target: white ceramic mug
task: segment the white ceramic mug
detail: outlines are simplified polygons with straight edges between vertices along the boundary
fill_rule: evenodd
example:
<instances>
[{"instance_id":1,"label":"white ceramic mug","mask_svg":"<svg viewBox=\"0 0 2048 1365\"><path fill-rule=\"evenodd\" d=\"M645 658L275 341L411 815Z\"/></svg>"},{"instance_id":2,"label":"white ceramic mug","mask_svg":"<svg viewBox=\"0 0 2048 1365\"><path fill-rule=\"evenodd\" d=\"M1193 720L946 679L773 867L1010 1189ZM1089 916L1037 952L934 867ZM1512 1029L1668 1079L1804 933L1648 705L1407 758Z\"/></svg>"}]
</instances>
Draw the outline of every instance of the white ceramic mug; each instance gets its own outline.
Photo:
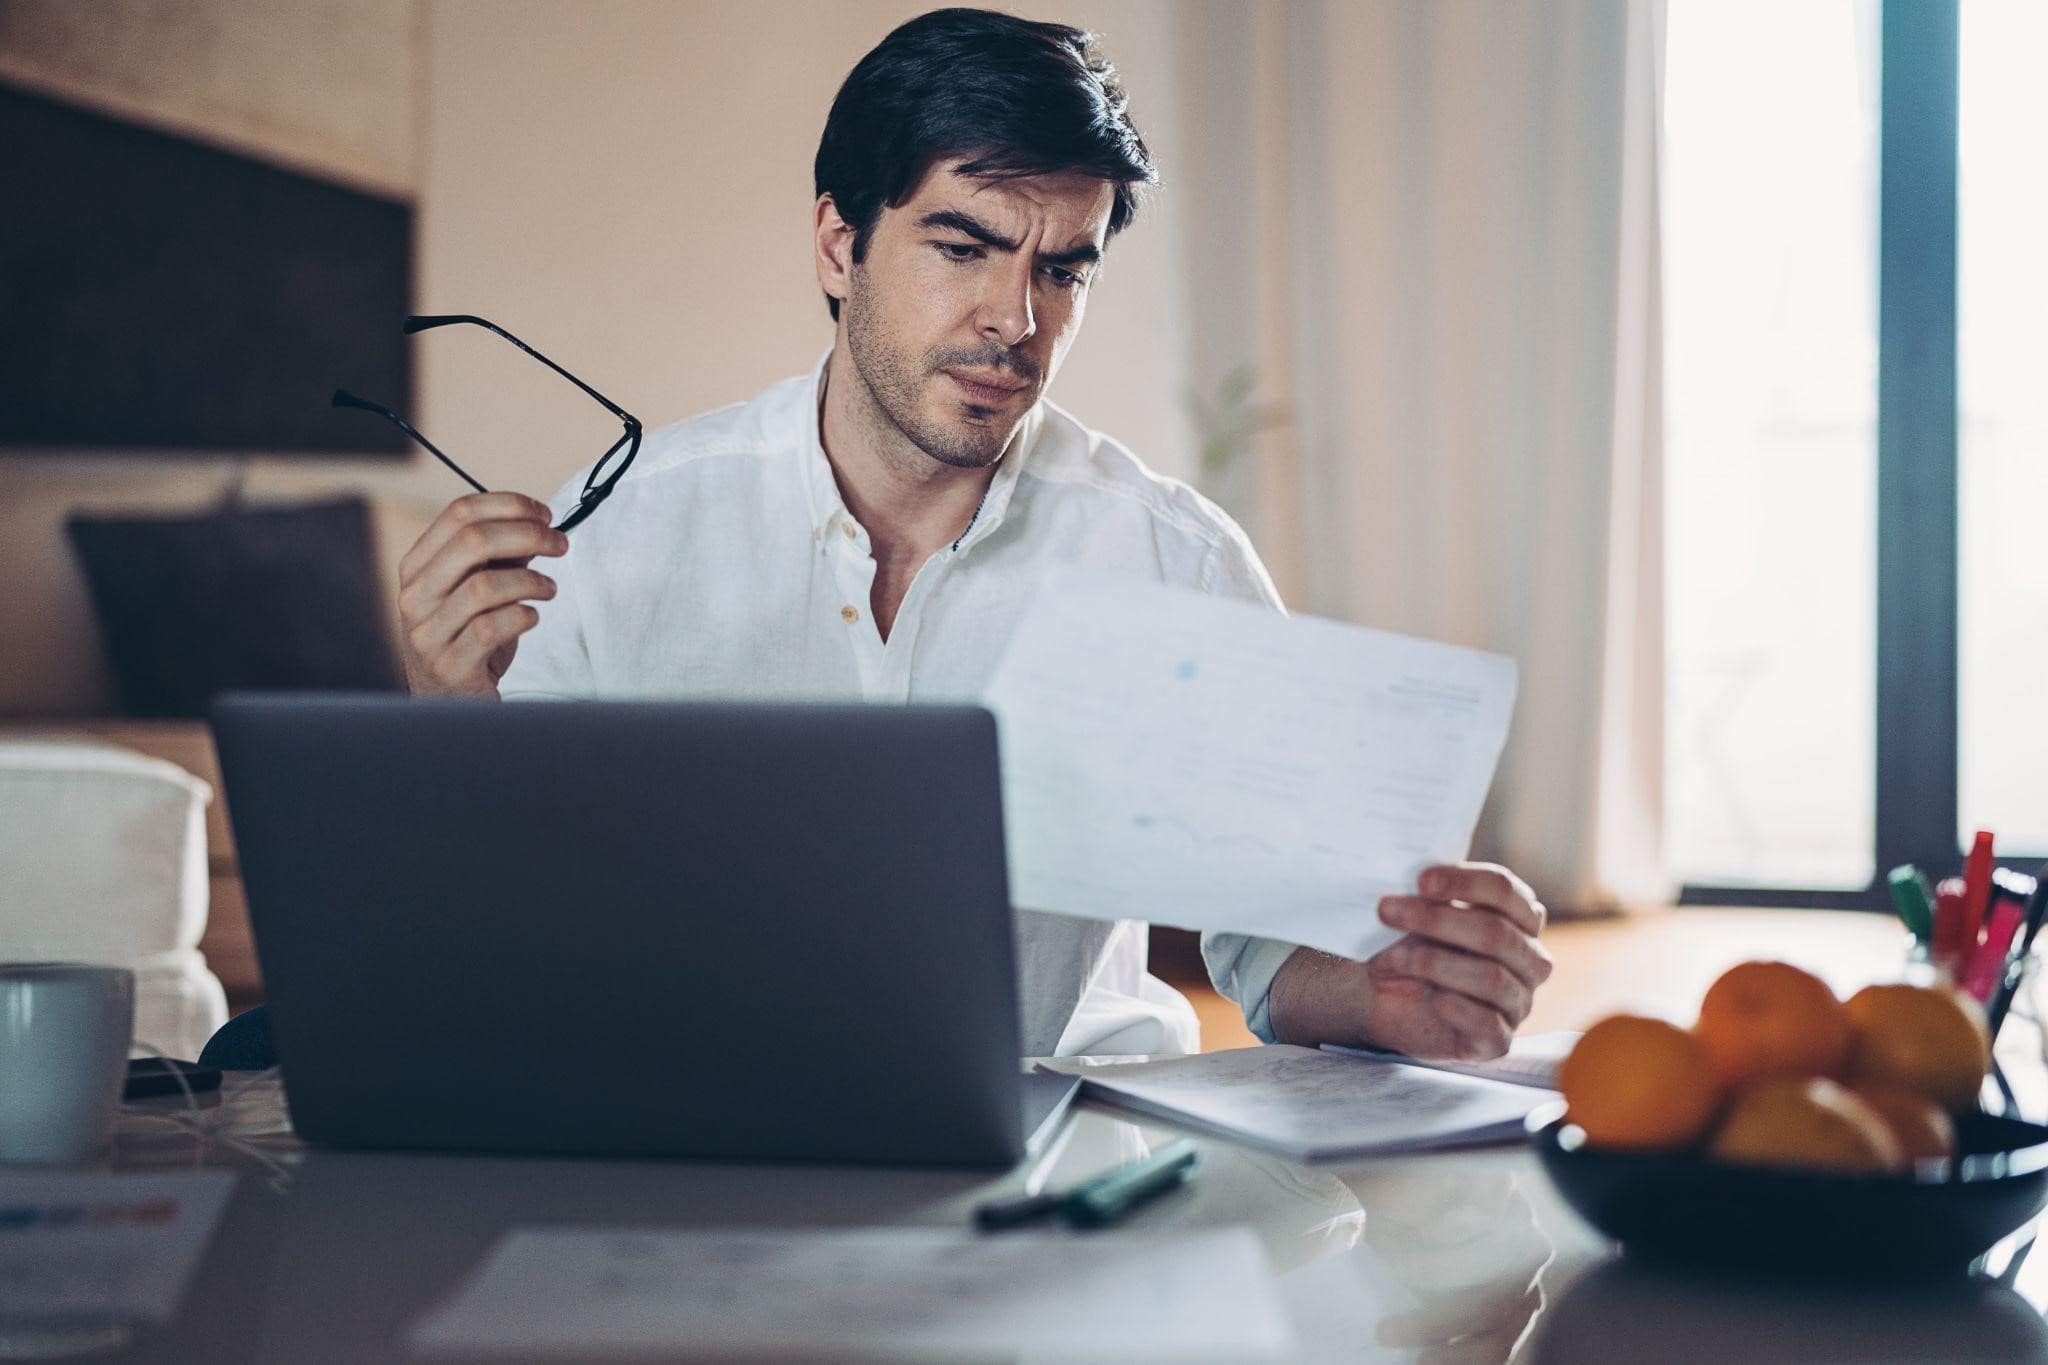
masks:
<instances>
[{"instance_id":1,"label":"white ceramic mug","mask_svg":"<svg viewBox=\"0 0 2048 1365\"><path fill-rule=\"evenodd\" d=\"M134 975L126 968L66 963L0 964L0 1162L59 1164L89 1161L105 1150L120 1102L134 1030Z\"/></svg>"}]
</instances>

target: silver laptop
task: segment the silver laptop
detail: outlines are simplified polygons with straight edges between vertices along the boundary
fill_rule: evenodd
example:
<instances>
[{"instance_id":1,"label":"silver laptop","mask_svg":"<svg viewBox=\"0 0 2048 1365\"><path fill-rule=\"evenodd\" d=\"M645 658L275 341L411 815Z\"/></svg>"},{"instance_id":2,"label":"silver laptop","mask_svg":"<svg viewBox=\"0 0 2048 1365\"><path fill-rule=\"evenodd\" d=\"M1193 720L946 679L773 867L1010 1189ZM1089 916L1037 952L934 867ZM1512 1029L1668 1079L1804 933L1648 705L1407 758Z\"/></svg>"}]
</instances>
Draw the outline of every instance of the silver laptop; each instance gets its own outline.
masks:
<instances>
[{"instance_id":1,"label":"silver laptop","mask_svg":"<svg viewBox=\"0 0 2048 1365\"><path fill-rule=\"evenodd\" d=\"M395 697L237 694L218 700L212 720L292 1121L306 1140L345 1146L991 1167L1015 1162L1073 1094L1069 1080L1023 1077L994 720L976 707L427 701Z\"/></svg>"}]
</instances>

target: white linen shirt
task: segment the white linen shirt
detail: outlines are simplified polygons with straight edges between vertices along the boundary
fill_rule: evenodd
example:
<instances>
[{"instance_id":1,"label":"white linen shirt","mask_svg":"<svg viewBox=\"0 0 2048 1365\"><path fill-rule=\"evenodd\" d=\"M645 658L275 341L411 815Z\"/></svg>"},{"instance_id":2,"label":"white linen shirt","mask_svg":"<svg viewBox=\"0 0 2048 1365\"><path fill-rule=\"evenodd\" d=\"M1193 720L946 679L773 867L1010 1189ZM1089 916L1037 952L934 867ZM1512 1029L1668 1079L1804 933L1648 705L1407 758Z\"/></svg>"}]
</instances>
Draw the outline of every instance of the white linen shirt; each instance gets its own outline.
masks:
<instances>
[{"instance_id":1,"label":"white linen shirt","mask_svg":"<svg viewBox=\"0 0 2048 1365\"><path fill-rule=\"evenodd\" d=\"M968 529L919 567L885 643L870 617L874 568L868 534L847 509L820 440L820 396L829 350L808 375L779 382L752 399L653 432L609 499L572 533L568 554L539 564L559 583L499 685L504 699L687 698L978 702L1005 644L1050 568L1076 566L1280 606L1275 588L1244 534L1224 513L1185 484L1152 474L1126 449L1043 400L1021 422ZM1146 972L1146 925L1048 915L1019 907L1016 940L1026 1055L1198 1051L1195 1016L1185 999ZM1253 1030L1270 1041L1265 995L1291 945L1230 935L1206 935L1202 950L1213 981L1242 1007ZM558 518L576 501L581 472L553 500Z\"/></svg>"}]
</instances>

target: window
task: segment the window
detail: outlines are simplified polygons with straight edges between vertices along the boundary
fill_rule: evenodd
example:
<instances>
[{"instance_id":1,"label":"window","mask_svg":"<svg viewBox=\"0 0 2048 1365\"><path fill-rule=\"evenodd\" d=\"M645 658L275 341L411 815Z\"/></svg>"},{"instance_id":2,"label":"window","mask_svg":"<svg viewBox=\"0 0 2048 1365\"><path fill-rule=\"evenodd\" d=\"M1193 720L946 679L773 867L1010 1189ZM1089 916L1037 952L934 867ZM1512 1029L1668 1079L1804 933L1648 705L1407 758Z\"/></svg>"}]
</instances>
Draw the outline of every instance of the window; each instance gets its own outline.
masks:
<instances>
[{"instance_id":1,"label":"window","mask_svg":"<svg viewBox=\"0 0 2048 1365\"><path fill-rule=\"evenodd\" d=\"M1669 8L1666 72L1665 290L1668 573L1668 846L1684 883L1860 889L1872 881L1875 772L1878 30L1875 0L1785 5L1768 0L1680 0Z\"/></svg>"},{"instance_id":2,"label":"window","mask_svg":"<svg viewBox=\"0 0 2048 1365\"><path fill-rule=\"evenodd\" d=\"M1669 850L1690 900L1882 905L1882 872L1900 861L1951 869L1970 830L1996 829L2003 853L2048 849L2048 802L2033 775L2048 769L2048 708L2036 699L2048 662L2048 504L2048 197L2031 142L2048 120L2048 97L2034 68L2048 44L2048 8L2028 0L1817 0L1792 6L1744 0L1673 0L1668 24L1665 190Z\"/></svg>"}]
</instances>

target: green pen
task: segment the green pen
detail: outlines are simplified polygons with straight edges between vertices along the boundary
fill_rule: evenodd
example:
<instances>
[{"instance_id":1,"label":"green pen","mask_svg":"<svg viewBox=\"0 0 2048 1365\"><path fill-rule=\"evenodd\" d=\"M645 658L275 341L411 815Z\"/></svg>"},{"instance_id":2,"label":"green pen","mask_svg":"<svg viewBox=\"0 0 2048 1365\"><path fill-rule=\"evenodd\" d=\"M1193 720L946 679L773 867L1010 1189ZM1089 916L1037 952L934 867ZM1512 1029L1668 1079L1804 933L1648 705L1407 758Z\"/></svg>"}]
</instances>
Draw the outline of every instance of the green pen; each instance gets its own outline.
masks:
<instances>
[{"instance_id":1,"label":"green pen","mask_svg":"<svg viewBox=\"0 0 2048 1365\"><path fill-rule=\"evenodd\" d=\"M1194 1141L1183 1138L1171 1142L1148 1157L1116 1169L1072 1189L1061 1202L1060 1211L1070 1224L1080 1227L1101 1227L1121 1220L1129 1211L1187 1180L1198 1157Z\"/></svg>"},{"instance_id":2,"label":"green pen","mask_svg":"<svg viewBox=\"0 0 2048 1365\"><path fill-rule=\"evenodd\" d=\"M1919 942L1925 945L1931 941L1934 922L1934 896L1925 876L1914 865L1906 864L1892 869L1888 876L1888 884L1897 914Z\"/></svg>"}]
</instances>

